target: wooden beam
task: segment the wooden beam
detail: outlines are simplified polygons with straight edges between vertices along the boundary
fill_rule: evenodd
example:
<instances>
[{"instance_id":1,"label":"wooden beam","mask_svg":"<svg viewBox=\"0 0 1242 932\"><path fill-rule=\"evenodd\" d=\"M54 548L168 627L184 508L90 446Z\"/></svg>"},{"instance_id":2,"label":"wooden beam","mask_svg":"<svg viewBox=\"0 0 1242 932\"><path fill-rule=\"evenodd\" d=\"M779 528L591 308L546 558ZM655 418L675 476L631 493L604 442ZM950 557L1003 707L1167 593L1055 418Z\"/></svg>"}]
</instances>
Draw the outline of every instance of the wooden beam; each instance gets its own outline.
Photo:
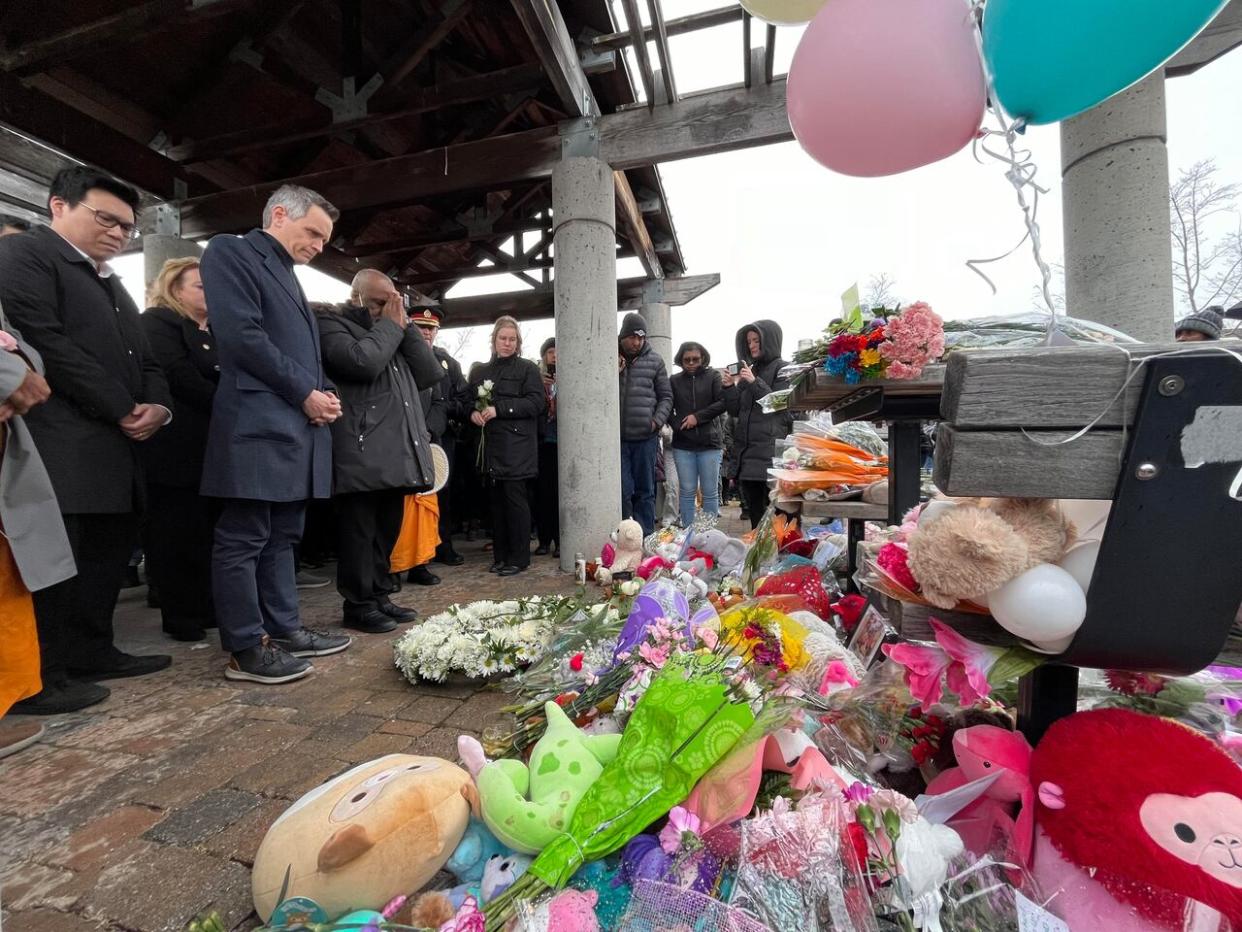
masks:
<instances>
[{"instance_id":1,"label":"wooden beam","mask_svg":"<svg viewBox=\"0 0 1242 932\"><path fill-rule=\"evenodd\" d=\"M386 86L397 85L412 73L431 51L435 49L462 21L471 9L471 0L452 0L451 9L442 19L427 30L416 34L390 57L380 69L380 73Z\"/></svg>"},{"instance_id":2,"label":"wooden beam","mask_svg":"<svg viewBox=\"0 0 1242 932\"><path fill-rule=\"evenodd\" d=\"M120 132L32 88L26 87L12 75L0 74L0 122L23 134L39 140L84 162L90 163L162 199L172 199L182 195L176 182L189 178L175 162Z\"/></svg>"},{"instance_id":3,"label":"wooden beam","mask_svg":"<svg viewBox=\"0 0 1242 932\"><path fill-rule=\"evenodd\" d=\"M600 111L585 74L581 67L577 50L561 15L558 3L545 0L511 0L511 4L531 43L568 116L572 117L597 115Z\"/></svg>"},{"instance_id":4,"label":"wooden beam","mask_svg":"<svg viewBox=\"0 0 1242 932\"><path fill-rule=\"evenodd\" d=\"M1189 75L1242 45L1242 0L1232 0L1209 25L1203 30L1165 66L1166 77L1176 77Z\"/></svg>"},{"instance_id":5,"label":"wooden beam","mask_svg":"<svg viewBox=\"0 0 1242 932\"><path fill-rule=\"evenodd\" d=\"M512 264L497 263L487 266L473 265L404 276L400 278L401 283L417 287L425 285L454 282L462 279L505 274L518 274L550 267L551 261L542 259L533 258L520 260L514 259L509 260Z\"/></svg>"},{"instance_id":6,"label":"wooden beam","mask_svg":"<svg viewBox=\"0 0 1242 932\"><path fill-rule=\"evenodd\" d=\"M283 181L306 185L350 209L380 206L390 207L444 195L501 188L507 185L548 179L561 158L561 142L556 127L545 127L302 176L181 201L183 229L188 237L249 228L269 195ZM682 97L677 103L604 115L597 119L601 159L618 170L792 140L793 136L785 110L786 84L782 77L769 84L760 83L751 89L732 87Z\"/></svg>"},{"instance_id":7,"label":"wooden beam","mask_svg":"<svg viewBox=\"0 0 1242 932\"><path fill-rule=\"evenodd\" d=\"M620 171L614 171L615 192L617 217L626 233L634 252L639 258L647 275L658 280L664 277L663 268L654 246L641 211L624 173Z\"/></svg>"},{"instance_id":8,"label":"wooden beam","mask_svg":"<svg viewBox=\"0 0 1242 932\"><path fill-rule=\"evenodd\" d=\"M27 73L39 70L43 63L54 60L62 63L80 54L122 41L135 39L142 33L175 20L180 23L210 15L219 15L247 0L149 0L145 2L130 5L120 11L6 50L0 54L0 71Z\"/></svg>"},{"instance_id":9,"label":"wooden beam","mask_svg":"<svg viewBox=\"0 0 1242 932\"><path fill-rule=\"evenodd\" d=\"M665 24L665 31L668 36L679 35L736 22L743 18L744 9L736 3L726 7L705 11L667 20ZM591 41L591 51L601 52L623 49L633 43L633 35L628 31L602 35ZM654 27L648 27L642 31L644 40L648 40L654 37Z\"/></svg>"},{"instance_id":10,"label":"wooden beam","mask_svg":"<svg viewBox=\"0 0 1242 932\"><path fill-rule=\"evenodd\" d=\"M550 229L550 223L531 220L523 220L505 224L497 223L486 229L471 230L462 225L450 225L418 234L374 242L352 243L341 250L346 256L359 257L394 254L436 246L470 242L489 241L526 232L545 232Z\"/></svg>"},{"instance_id":11,"label":"wooden beam","mask_svg":"<svg viewBox=\"0 0 1242 932\"><path fill-rule=\"evenodd\" d=\"M502 94L520 94L535 91L542 83L542 70L536 65L524 64L416 91L402 97L406 103L398 109L370 114L358 119L333 123L326 111L320 118L222 134L184 143L169 149L167 155L179 162L190 164L325 136L341 134L376 124L398 120L452 106L486 100Z\"/></svg>"},{"instance_id":12,"label":"wooden beam","mask_svg":"<svg viewBox=\"0 0 1242 932\"><path fill-rule=\"evenodd\" d=\"M24 83L73 108L116 129L132 139L145 145L156 137L160 129L157 119L125 98L112 92L68 66L61 66L26 79Z\"/></svg>"},{"instance_id":13,"label":"wooden beam","mask_svg":"<svg viewBox=\"0 0 1242 932\"><path fill-rule=\"evenodd\" d=\"M522 321L554 318L554 288L547 284L535 289L497 294L445 299L441 302L446 314L445 326L458 327L490 323L503 314L508 314ZM665 278L664 283L664 303L680 306L690 302L719 283L721 277L717 274ZM644 278L630 278L617 281L619 311L639 309L644 299L644 290L650 282Z\"/></svg>"},{"instance_id":14,"label":"wooden beam","mask_svg":"<svg viewBox=\"0 0 1242 932\"><path fill-rule=\"evenodd\" d=\"M651 30L655 38L657 54L661 67L661 75L665 92L665 102L675 102L678 98L675 83L671 55L669 50L668 35L660 0L647 0L649 16L652 23Z\"/></svg>"},{"instance_id":15,"label":"wooden beam","mask_svg":"<svg viewBox=\"0 0 1242 932\"><path fill-rule=\"evenodd\" d=\"M636 0L620 0L624 11L631 36L631 43L636 56L637 64L645 94L648 108L655 106L655 98L654 77L647 45L646 33L641 20Z\"/></svg>"}]
</instances>

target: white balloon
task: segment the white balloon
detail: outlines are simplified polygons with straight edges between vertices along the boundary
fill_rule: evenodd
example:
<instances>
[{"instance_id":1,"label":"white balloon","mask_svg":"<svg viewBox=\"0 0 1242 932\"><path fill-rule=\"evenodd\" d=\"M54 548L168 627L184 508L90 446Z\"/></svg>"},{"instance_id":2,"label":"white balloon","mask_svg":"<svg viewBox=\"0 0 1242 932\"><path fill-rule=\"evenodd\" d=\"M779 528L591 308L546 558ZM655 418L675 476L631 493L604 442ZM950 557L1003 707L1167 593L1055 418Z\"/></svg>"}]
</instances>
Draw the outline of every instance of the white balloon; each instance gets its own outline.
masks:
<instances>
[{"instance_id":1,"label":"white balloon","mask_svg":"<svg viewBox=\"0 0 1242 932\"><path fill-rule=\"evenodd\" d=\"M1064 652L1074 640L1075 635L1070 635L1056 641L1034 642L1029 642L1031 647L1038 652L1051 655L1058 655Z\"/></svg>"},{"instance_id":2,"label":"white balloon","mask_svg":"<svg viewBox=\"0 0 1242 932\"><path fill-rule=\"evenodd\" d=\"M1100 547L1100 542L1091 542L1072 549L1058 564L1069 573L1078 583L1084 593L1089 591L1095 565L1098 558Z\"/></svg>"},{"instance_id":3,"label":"white balloon","mask_svg":"<svg viewBox=\"0 0 1242 932\"><path fill-rule=\"evenodd\" d=\"M1057 643L1074 634L1083 622L1086 612L1086 596L1074 577L1060 566L1041 563L988 594L988 603L992 616L1002 627L1019 637L1037 644Z\"/></svg>"}]
</instances>

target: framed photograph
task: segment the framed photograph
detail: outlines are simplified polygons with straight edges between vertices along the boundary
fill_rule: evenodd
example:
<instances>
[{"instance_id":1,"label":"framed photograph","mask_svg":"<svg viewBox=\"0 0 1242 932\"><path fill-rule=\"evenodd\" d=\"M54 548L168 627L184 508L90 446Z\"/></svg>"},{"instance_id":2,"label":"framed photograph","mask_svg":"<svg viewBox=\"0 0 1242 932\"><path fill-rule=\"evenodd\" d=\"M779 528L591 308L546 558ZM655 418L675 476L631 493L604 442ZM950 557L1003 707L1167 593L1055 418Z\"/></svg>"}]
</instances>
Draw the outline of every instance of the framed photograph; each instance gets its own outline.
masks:
<instances>
[{"instance_id":1,"label":"framed photograph","mask_svg":"<svg viewBox=\"0 0 1242 932\"><path fill-rule=\"evenodd\" d=\"M847 647L856 654L865 668L869 668L875 660L890 629L887 617L881 613L874 603L869 601Z\"/></svg>"}]
</instances>

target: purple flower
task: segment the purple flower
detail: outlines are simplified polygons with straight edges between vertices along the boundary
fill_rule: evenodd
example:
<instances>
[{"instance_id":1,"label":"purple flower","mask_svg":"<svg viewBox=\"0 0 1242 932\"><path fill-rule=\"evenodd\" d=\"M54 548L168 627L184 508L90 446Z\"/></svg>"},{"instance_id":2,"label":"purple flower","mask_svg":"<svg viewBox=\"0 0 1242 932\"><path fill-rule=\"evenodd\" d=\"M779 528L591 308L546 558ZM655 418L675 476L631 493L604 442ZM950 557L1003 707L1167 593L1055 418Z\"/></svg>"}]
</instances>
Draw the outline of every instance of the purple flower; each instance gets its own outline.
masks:
<instances>
[{"instance_id":1,"label":"purple flower","mask_svg":"<svg viewBox=\"0 0 1242 932\"><path fill-rule=\"evenodd\" d=\"M859 781L854 781L846 790L844 794L846 799L851 802L858 803L865 803L875 792L874 788Z\"/></svg>"}]
</instances>

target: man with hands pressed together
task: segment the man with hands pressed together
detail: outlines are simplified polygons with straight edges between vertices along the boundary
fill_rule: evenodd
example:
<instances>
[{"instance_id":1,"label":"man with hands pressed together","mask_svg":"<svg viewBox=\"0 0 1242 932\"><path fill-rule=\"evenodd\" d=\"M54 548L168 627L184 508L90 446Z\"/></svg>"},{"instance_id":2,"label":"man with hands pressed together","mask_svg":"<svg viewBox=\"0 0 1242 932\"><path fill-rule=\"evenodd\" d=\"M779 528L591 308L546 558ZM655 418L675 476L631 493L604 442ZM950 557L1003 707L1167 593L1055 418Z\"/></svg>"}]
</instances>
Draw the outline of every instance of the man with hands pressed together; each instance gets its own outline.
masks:
<instances>
[{"instance_id":1,"label":"man with hands pressed together","mask_svg":"<svg viewBox=\"0 0 1242 932\"><path fill-rule=\"evenodd\" d=\"M27 407L26 423L47 467L79 574L33 594L41 649L43 690L18 704L15 711L31 714L56 714L84 708L106 698L109 691L92 680L142 675L166 668L172 660L168 655L134 656L118 650L113 643L112 617L128 561L137 539L144 485L136 444L145 441L171 419L171 402L164 374L150 352L139 321L138 310L108 263L135 237L139 196L134 189L90 167L79 166L59 171L49 187L50 225L0 239L0 301L9 319L42 358L51 395L39 407L30 408L44 390L36 373L26 375L23 388L5 402L16 413Z\"/></svg>"},{"instance_id":2,"label":"man with hands pressed together","mask_svg":"<svg viewBox=\"0 0 1242 932\"><path fill-rule=\"evenodd\" d=\"M232 655L225 678L275 684L300 679L312 670L306 658L341 652L349 646L350 638L302 627L298 612L294 548L302 536L307 499L330 497L332 481L332 441L327 426L341 416L341 406L323 371L318 326L293 268L311 262L327 244L338 212L325 198L305 188L285 184L270 197L263 213L263 227L243 236L221 235L212 239L203 256L200 269L221 366L203 470L202 494L222 499L213 552L213 590L222 646Z\"/></svg>"}]
</instances>

